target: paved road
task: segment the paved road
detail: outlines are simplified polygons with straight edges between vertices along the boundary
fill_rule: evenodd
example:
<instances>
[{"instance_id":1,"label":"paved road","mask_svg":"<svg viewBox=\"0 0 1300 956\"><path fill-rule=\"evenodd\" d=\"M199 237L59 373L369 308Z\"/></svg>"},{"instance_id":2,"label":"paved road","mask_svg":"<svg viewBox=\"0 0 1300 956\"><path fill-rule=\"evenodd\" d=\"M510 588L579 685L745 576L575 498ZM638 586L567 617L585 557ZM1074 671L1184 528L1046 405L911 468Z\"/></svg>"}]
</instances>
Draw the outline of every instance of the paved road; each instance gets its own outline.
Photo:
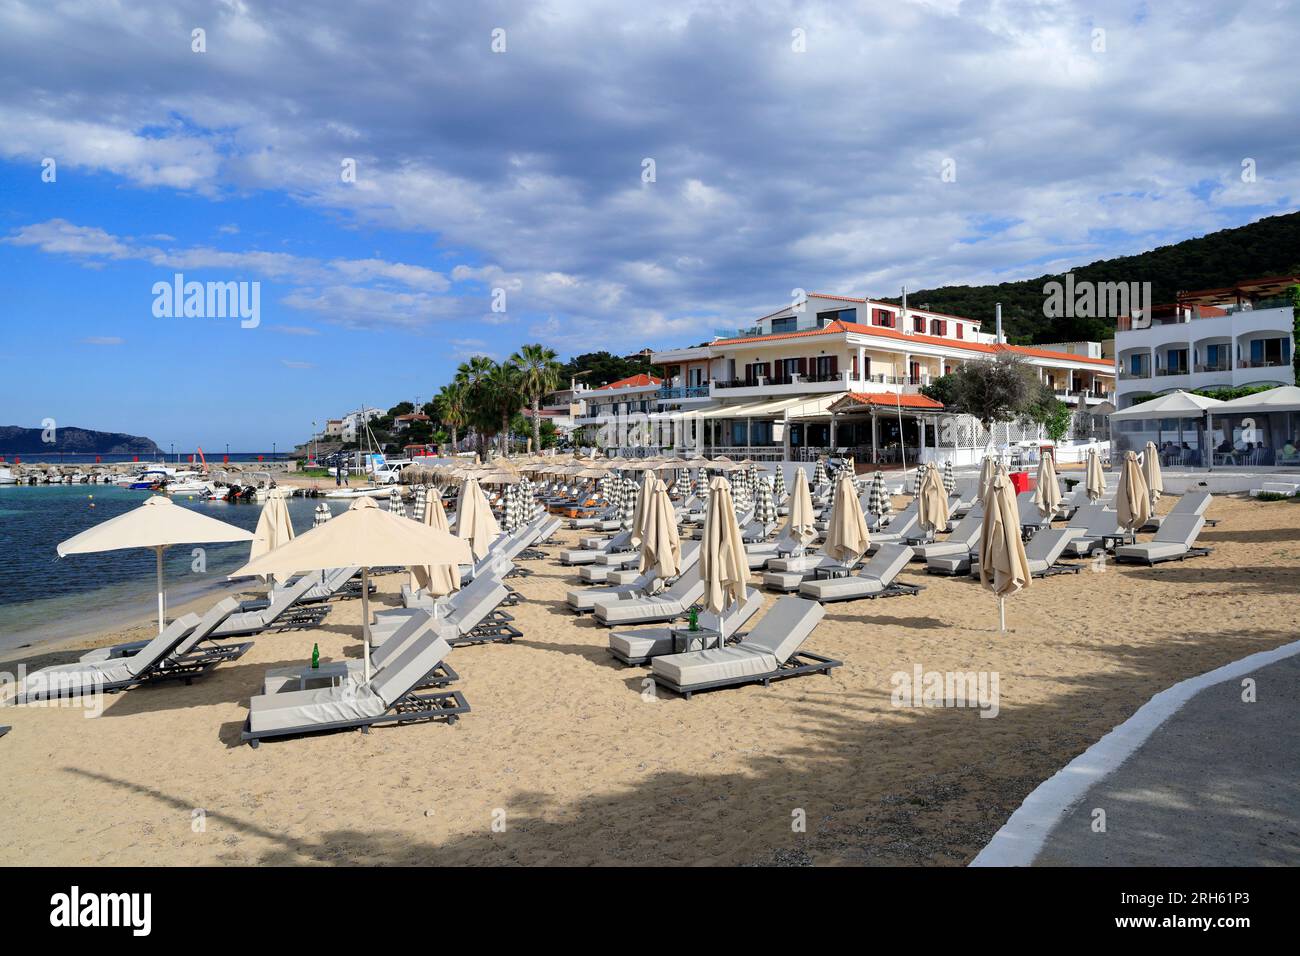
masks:
<instances>
[{"instance_id":1,"label":"paved road","mask_svg":"<svg viewBox=\"0 0 1300 956\"><path fill-rule=\"evenodd\" d=\"M1163 725L1113 774L1094 785L1049 835L1033 865L1110 866L1268 866L1300 866L1300 655L1254 671L1257 702L1243 703L1241 679L1229 680L1201 691ZM1106 810L1106 833L1092 832L1094 808Z\"/></svg>"}]
</instances>

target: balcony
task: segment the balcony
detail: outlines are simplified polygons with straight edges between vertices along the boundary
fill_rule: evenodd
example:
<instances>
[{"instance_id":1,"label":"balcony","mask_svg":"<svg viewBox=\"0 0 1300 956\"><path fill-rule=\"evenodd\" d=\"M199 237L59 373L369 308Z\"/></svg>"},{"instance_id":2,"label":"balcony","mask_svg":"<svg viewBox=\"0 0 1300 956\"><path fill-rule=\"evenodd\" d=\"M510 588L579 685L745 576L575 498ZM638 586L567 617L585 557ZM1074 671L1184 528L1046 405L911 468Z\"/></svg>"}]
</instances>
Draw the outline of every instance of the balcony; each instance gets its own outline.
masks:
<instances>
[{"instance_id":1,"label":"balcony","mask_svg":"<svg viewBox=\"0 0 1300 956\"><path fill-rule=\"evenodd\" d=\"M708 384L687 386L662 386L657 394L658 401L676 401L692 399L707 399L710 394L710 389Z\"/></svg>"},{"instance_id":2,"label":"balcony","mask_svg":"<svg viewBox=\"0 0 1300 956\"><path fill-rule=\"evenodd\" d=\"M1195 369L1196 373L1229 372L1232 370L1230 364L1225 361L1213 364L1199 363L1195 365Z\"/></svg>"},{"instance_id":3,"label":"balcony","mask_svg":"<svg viewBox=\"0 0 1300 956\"><path fill-rule=\"evenodd\" d=\"M1273 360L1263 360L1255 362L1244 360L1239 362L1237 368L1242 369L1275 368L1289 367L1293 364L1289 360L1275 359Z\"/></svg>"}]
</instances>

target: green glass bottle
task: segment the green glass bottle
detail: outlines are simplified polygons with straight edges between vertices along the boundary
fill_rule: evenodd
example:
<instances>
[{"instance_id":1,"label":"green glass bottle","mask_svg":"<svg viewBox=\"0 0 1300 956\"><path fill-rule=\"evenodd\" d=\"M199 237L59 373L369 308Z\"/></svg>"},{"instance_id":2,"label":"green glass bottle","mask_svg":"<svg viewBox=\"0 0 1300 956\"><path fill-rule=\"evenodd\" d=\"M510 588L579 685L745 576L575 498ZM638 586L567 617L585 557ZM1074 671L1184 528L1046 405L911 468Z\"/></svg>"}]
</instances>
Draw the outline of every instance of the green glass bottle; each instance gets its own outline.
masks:
<instances>
[{"instance_id":1,"label":"green glass bottle","mask_svg":"<svg viewBox=\"0 0 1300 956\"><path fill-rule=\"evenodd\" d=\"M314 644L311 659L311 665L312 669L318 669L320 660L319 648L318 644Z\"/></svg>"},{"instance_id":2,"label":"green glass bottle","mask_svg":"<svg viewBox=\"0 0 1300 956\"><path fill-rule=\"evenodd\" d=\"M689 613L689 629L692 633L698 630L698 611L695 607L691 607Z\"/></svg>"}]
</instances>

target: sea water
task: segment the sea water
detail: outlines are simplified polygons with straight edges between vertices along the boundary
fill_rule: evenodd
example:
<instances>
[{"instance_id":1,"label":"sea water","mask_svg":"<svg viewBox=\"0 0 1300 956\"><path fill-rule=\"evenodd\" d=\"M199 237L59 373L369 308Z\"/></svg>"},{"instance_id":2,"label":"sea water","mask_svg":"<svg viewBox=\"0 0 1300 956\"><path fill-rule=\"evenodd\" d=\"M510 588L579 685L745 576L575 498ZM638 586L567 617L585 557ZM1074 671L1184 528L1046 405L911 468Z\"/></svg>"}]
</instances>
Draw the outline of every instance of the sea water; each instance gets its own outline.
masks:
<instances>
[{"instance_id":1,"label":"sea water","mask_svg":"<svg viewBox=\"0 0 1300 956\"><path fill-rule=\"evenodd\" d=\"M56 544L141 504L151 493L109 485L0 486L0 651L43 641L84 635L156 617L156 559L153 550L138 549L57 557ZM251 545L243 543L176 545L164 552L164 567L169 606L177 606L229 585L226 575L247 562ZM207 502L196 495L171 495L174 503L252 532L263 508L259 503ZM287 503L296 533L310 529L318 499L290 498ZM331 506L337 514L351 502L336 502ZM202 561L196 561L195 548L202 548Z\"/></svg>"}]
</instances>

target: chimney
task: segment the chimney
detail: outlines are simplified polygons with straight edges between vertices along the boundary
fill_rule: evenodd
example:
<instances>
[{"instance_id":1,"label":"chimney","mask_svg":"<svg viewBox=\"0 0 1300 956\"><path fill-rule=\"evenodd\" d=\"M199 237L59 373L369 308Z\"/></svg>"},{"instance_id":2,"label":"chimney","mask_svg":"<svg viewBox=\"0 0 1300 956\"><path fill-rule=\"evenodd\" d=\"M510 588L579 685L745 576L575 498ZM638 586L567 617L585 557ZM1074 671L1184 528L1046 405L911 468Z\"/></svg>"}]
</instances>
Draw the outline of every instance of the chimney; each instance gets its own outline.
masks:
<instances>
[{"instance_id":1,"label":"chimney","mask_svg":"<svg viewBox=\"0 0 1300 956\"><path fill-rule=\"evenodd\" d=\"M1002 344L1003 340L1002 331L1002 307L1000 302L995 304L995 340L998 344Z\"/></svg>"}]
</instances>

